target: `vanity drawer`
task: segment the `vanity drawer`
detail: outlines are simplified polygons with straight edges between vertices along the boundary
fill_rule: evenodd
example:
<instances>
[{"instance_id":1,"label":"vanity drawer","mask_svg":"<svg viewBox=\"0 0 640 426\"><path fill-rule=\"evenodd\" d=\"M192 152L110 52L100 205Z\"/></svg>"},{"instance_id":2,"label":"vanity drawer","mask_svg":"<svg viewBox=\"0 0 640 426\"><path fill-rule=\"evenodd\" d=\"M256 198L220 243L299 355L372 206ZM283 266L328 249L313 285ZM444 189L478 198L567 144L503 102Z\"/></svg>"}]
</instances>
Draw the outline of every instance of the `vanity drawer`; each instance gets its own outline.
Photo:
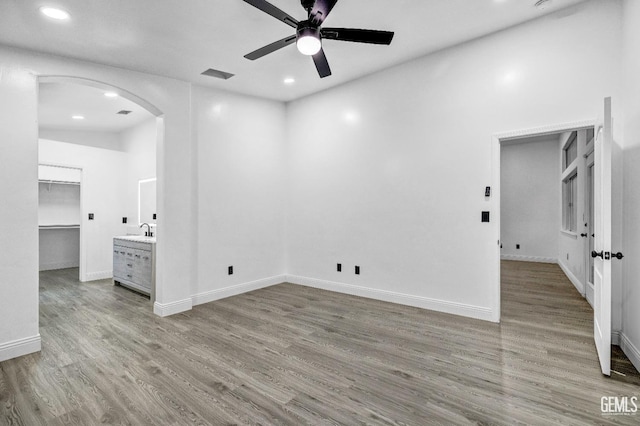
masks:
<instances>
[{"instance_id":1,"label":"vanity drawer","mask_svg":"<svg viewBox=\"0 0 640 426\"><path fill-rule=\"evenodd\" d=\"M151 243L136 241L130 241L130 240L114 238L114 246L119 246L121 247L135 249L147 251L151 252Z\"/></svg>"}]
</instances>

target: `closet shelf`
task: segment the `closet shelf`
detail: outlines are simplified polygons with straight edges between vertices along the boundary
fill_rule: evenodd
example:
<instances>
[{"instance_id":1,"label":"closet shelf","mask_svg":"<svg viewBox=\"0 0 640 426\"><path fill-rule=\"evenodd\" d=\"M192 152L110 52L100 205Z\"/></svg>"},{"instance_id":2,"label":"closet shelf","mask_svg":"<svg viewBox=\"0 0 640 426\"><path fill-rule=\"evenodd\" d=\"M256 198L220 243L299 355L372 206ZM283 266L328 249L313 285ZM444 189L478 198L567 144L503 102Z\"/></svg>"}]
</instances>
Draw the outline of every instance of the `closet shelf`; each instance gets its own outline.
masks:
<instances>
[{"instance_id":1,"label":"closet shelf","mask_svg":"<svg viewBox=\"0 0 640 426\"><path fill-rule=\"evenodd\" d=\"M39 225L39 229L41 230L58 229L77 229L81 228L79 224L57 224L53 225Z\"/></svg>"},{"instance_id":2,"label":"closet shelf","mask_svg":"<svg viewBox=\"0 0 640 426\"><path fill-rule=\"evenodd\" d=\"M80 182L66 181L51 180L43 179L39 179L39 183L49 184L49 185L53 184L70 185L78 185L78 187L81 183Z\"/></svg>"}]
</instances>

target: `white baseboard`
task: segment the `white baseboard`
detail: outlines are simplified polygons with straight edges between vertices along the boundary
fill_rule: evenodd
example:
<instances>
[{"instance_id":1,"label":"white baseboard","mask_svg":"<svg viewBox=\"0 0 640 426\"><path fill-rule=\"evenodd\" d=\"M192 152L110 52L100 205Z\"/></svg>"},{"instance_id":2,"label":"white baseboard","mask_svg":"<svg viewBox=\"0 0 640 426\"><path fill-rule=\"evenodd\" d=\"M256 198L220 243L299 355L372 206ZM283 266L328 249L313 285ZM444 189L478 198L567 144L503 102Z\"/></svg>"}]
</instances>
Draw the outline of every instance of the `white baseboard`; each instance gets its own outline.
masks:
<instances>
[{"instance_id":1,"label":"white baseboard","mask_svg":"<svg viewBox=\"0 0 640 426\"><path fill-rule=\"evenodd\" d=\"M623 351L638 371L640 371L640 351L631 341L624 333L620 333L620 346Z\"/></svg>"},{"instance_id":2,"label":"white baseboard","mask_svg":"<svg viewBox=\"0 0 640 426\"><path fill-rule=\"evenodd\" d=\"M91 272L85 274L85 275L81 280L81 282L85 282L99 280L112 278L113 277L113 273L112 269L107 271Z\"/></svg>"},{"instance_id":3,"label":"white baseboard","mask_svg":"<svg viewBox=\"0 0 640 426\"><path fill-rule=\"evenodd\" d=\"M611 344L613 345L620 346L621 336L621 331L612 331L611 334Z\"/></svg>"},{"instance_id":4,"label":"white baseboard","mask_svg":"<svg viewBox=\"0 0 640 426\"><path fill-rule=\"evenodd\" d=\"M75 268L79 267L78 259L74 261L49 263L41 264L39 268L39 271L45 271L63 269L71 268Z\"/></svg>"},{"instance_id":5,"label":"white baseboard","mask_svg":"<svg viewBox=\"0 0 640 426\"><path fill-rule=\"evenodd\" d=\"M493 321L493 313L491 308L482 307L447 301L411 295L384 290L374 289L342 283L291 275L286 275L286 281L291 283L347 294L415 307L489 321Z\"/></svg>"},{"instance_id":6,"label":"white baseboard","mask_svg":"<svg viewBox=\"0 0 640 426\"><path fill-rule=\"evenodd\" d=\"M523 261L527 262L550 263L558 263L557 258L548 257L532 256L528 256L509 254L501 254L501 260Z\"/></svg>"},{"instance_id":7,"label":"white baseboard","mask_svg":"<svg viewBox=\"0 0 640 426\"><path fill-rule=\"evenodd\" d=\"M593 309L594 302L593 298L594 292L594 287L592 284L588 283L587 283L585 295L585 297L588 302Z\"/></svg>"},{"instance_id":8,"label":"white baseboard","mask_svg":"<svg viewBox=\"0 0 640 426\"><path fill-rule=\"evenodd\" d=\"M0 344L0 362L32 353L41 351L41 337L38 333L38 335L5 343Z\"/></svg>"},{"instance_id":9,"label":"white baseboard","mask_svg":"<svg viewBox=\"0 0 640 426\"><path fill-rule=\"evenodd\" d=\"M237 295L262 288L282 283L286 281L286 276L283 275L276 276L239 284L223 288L200 293L192 296L192 302L194 306Z\"/></svg>"},{"instance_id":10,"label":"white baseboard","mask_svg":"<svg viewBox=\"0 0 640 426\"><path fill-rule=\"evenodd\" d=\"M558 260L558 264L568 278L576 288L583 297L585 296L585 289L583 284L573 273L570 269L562 260Z\"/></svg>"},{"instance_id":11,"label":"white baseboard","mask_svg":"<svg viewBox=\"0 0 640 426\"><path fill-rule=\"evenodd\" d=\"M164 304L158 302L154 302L154 314L159 316L164 317L176 314L187 311L192 309L192 300L192 298L185 299Z\"/></svg>"}]
</instances>

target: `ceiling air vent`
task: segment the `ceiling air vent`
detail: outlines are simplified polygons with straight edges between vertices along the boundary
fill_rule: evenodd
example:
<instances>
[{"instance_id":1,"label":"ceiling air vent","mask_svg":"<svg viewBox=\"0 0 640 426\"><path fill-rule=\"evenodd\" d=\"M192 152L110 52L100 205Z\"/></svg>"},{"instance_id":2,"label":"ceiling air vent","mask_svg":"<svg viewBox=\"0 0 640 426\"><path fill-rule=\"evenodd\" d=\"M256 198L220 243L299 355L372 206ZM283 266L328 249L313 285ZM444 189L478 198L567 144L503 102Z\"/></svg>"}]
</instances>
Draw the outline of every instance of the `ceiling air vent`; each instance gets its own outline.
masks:
<instances>
[{"instance_id":1,"label":"ceiling air vent","mask_svg":"<svg viewBox=\"0 0 640 426\"><path fill-rule=\"evenodd\" d=\"M127 110L122 110L118 112L115 114L123 115L127 115L131 113L133 111Z\"/></svg>"},{"instance_id":2,"label":"ceiling air vent","mask_svg":"<svg viewBox=\"0 0 640 426\"><path fill-rule=\"evenodd\" d=\"M211 68L201 73L201 75L218 78L226 80L234 76L234 74L229 73Z\"/></svg>"}]
</instances>

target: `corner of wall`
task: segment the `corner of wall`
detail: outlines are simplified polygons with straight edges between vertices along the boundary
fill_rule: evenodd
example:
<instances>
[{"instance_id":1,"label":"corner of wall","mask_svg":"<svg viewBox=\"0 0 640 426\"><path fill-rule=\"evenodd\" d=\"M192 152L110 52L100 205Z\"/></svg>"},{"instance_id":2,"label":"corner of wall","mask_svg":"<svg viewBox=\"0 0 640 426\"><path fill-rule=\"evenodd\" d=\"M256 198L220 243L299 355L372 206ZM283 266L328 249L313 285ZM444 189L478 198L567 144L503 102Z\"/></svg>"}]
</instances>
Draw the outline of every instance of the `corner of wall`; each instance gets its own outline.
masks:
<instances>
[{"instance_id":1,"label":"corner of wall","mask_svg":"<svg viewBox=\"0 0 640 426\"><path fill-rule=\"evenodd\" d=\"M41 337L39 333L37 335L1 344L0 345L0 362L32 353L41 351Z\"/></svg>"},{"instance_id":2,"label":"corner of wall","mask_svg":"<svg viewBox=\"0 0 640 426\"><path fill-rule=\"evenodd\" d=\"M193 305L191 300L193 299L189 298L181 300L164 304L160 303L156 301L154 304L154 314L155 314L161 317L164 317L177 314L183 312L191 310Z\"/></svg>"}]
</instances>

